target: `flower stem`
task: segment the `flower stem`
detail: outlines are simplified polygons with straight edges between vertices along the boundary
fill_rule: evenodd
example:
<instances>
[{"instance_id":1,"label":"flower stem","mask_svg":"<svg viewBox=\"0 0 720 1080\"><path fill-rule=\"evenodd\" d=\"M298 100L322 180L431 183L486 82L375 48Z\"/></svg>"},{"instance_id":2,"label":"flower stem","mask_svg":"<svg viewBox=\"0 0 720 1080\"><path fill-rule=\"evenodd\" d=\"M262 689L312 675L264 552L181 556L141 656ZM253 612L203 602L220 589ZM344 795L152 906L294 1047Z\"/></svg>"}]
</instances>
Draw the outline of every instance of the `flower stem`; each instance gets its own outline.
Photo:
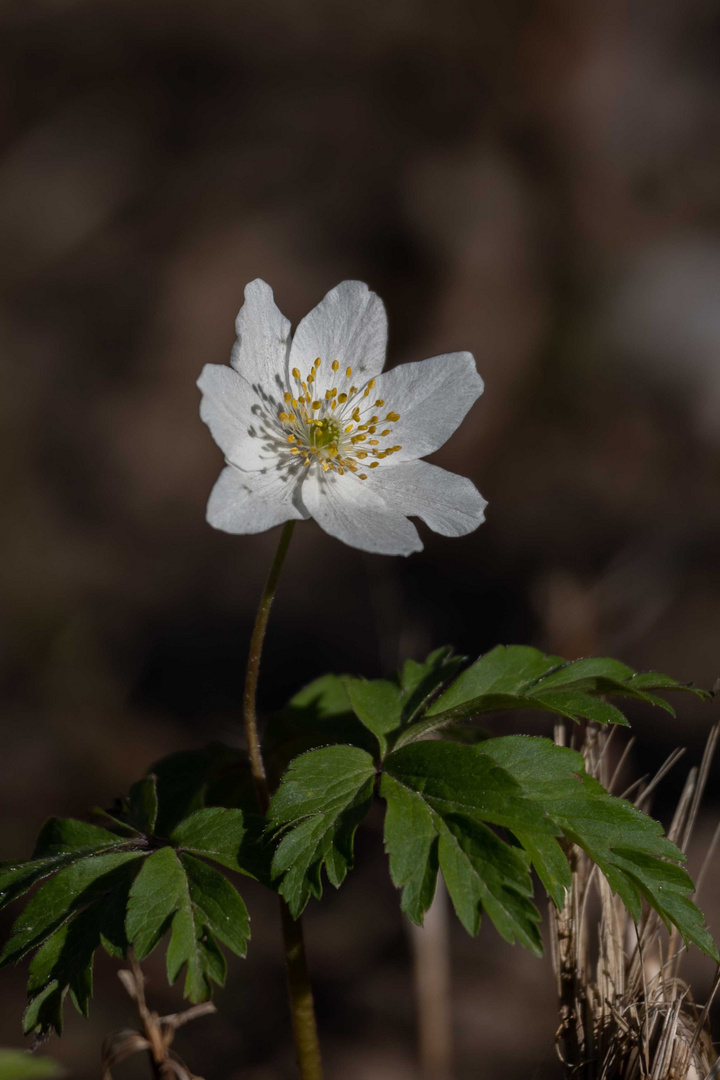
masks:
<instances>
[{"instance_id":1,"label":"flower stem","mask_svg":"<svg viewBox=\"0 0 720 1080\"><path fill-rule=\"evenodd\" d=\"M298 1065L301 1080L322 1080L322 1067L312 991L307 965L301 921L293 919L284 900L280 898L281 917L290 1006ZM279 578L296 522L292 520L285 523L260 601L251 638L246 672L243 713L245 732L251 769L257 800L262 813L266 813L270 800L270 793L257 728L256 700L260 663L267 624Z\"/></svg>"}]
</instances>

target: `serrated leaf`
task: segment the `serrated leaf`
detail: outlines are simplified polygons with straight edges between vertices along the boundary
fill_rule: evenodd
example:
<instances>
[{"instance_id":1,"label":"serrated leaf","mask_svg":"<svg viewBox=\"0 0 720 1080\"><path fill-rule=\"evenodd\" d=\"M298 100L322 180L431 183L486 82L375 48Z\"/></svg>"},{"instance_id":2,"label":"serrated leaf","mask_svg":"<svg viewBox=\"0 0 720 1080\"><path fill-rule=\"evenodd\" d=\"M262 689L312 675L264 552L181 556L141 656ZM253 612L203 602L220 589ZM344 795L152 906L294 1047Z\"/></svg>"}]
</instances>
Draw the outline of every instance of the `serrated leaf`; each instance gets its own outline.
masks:
<instances>
[{"instance_id":1,"label":"serrated leaf","mask_svg":"<svg viewBox=\"0 0 720 1080\"><path fill-rule=\"evenodd\" d=\"M235 800L247 790L253 801L246 753L217 743L199 750L179 751L155 762L150 771L156 778L158 801L158 814L155 827L156 835L167 838L176 826L196 810L210 803L207 797L208 789L226 777L230 777Z\"/></svg>"},{"instance_id":2,"label":"serrated leaf","mask_svg":"<svg viewBox=\"0 0 720 1080\"><path fill-rule=\"evenodd\" d=\"M342 680L349 701L357 717L376 738L380 749L381 757L386 754L388 747L388 735L399 728L402 718L402 694L399 686L387 680L369 680L347 676Z\"/></svg>"},{"instance_id":3,"label":"serrated leaf","mask_svg":"<svg viewBox=\"0 0 720 1080\"><path fill-rule=\"evenodd\" d=\"M419 714L424 712L445 683L449 682L468 659L461 655L455 655L452 646L445 646L434 651L421 663L410 659L405 662L400 677L400 682L403 698L403 723L408 724Z\"/></svg>"},{"instance_id":4,"label":"serrated leaf","mask_svg":"<svg viewBox=\"0 0 720 1080\"><path fill-rule=\"evenodd\" d=\"M186 888L186 876L178 857L171 847L163 847L147 857L134 881L129 894L125 925L128 940L133 947L138 960L143 960L154 949L169 927L171 918L180 906L183 893Z\"/></svg>"},{"instance_id":5,"label":"serrated leaf","mask_svg":"<svg viewBox=\"0 0 720 1080\"><path fill-rule=\"evenodd\" d=\"M208 858L232 870L244 872L248 872L246 866L240 860L243 843L246 833L242 810L236 808L208 807L196 811L177 826L169 837L176 848Z\"/></svg>"},{"instance_id":6,"label":"serrated leaf","mask_svg":"<svg viewBox=\"0 0 720 1080\"><path fill-rule=\"evenodd\" d=\"M33 1056L26 1051L4 1049L0 1051L0 1080L51 1080L51 1078L63 1076L64 1071L58 1063L49 1058Z\"/></svg>"},{"instance_id":7,"label":"serrated leaf","mask_svg":"<svg viewBox=\"0 0 720 1080\"><path fill-rule=\"evenodd\" d=\"M470 935L478 933L481 911L486 911L501 936L512 945L516 940L538 956L544 951L538 927L541 917L532 900L533 891L528 859L522 850L509 846L486 826L466 819L449 817L443 823L440 831L439 854L440 868L458 917Z\"/></svg>"},{"instance_id":8,"label":"serrated leaf","mask_svg":"<svg viewBox=\"0 0 720 1080\"><path fill-rule=\"evenodd\" d=\"M14 923L12 935L0 955L0 967L20 959L28 952L38 947L76 911L95 900L110 894L122 882L127 865L142 857L142 852L132 851L128 852L114 852L86 858L62 869L33 896Z\"/></svg>"},{"instance_id":9,"label":"serrated leaf","mask_svg":"<svg viewBox=\"0 0 720 1080\"><path fill-rule=\"evenodd\" d=\"M147 858L131 889L127 909L126 932L139 960L146 957L170 928L171 935L167 951L168 981L174 982L183 966L187 966L185 993L193 1002L205 1000L210 994L212 981L222 984L225 978L226 963L215 937L241 956L245 955L249 933L249 922L246 908L239 894L220 872L185 852L179 856L171 847L163 847Z\"/></svg>"},{"instance_id":10,"label":"serrated leaf","mask_svg":"<svg viewBox=\"0 0 720 1080\"><path fill-rule=\"evenodd\" d=\"M41 1037L54 1028L60 1035L62 1031L62 1011L68 991L76 1007L83 1016L87 1016L92 989L93 952L102 944L115 956L123 956L127 946L123 925L124 914L131 878L127 874L109 895L102 896L63 925L45 942L32 959L29 970L28 993L30 1000L24 1019L25 1034L34 1031Z\"/></svg>"},{"instance_id":11,"label":"serrated leaf","mask_svg":"<svg viewBox=\"0 0 720 1080\"><path fill-rule=\"evenodd\" d=\"M263 748L272 765L282 774L292 759L312 749L331 744L358 746L370 753L376 753L376 737L358 720L349 701L342 676L328 674L315 679L291 698L286 707L269 719L263 741Z\"/></svg>"},{"instance_id":12,"label":"serrated leaf","mask_svg":"<svg viewBox=\"0 0 720 1080\"><path fill-rule=\"evenodd\" d=\"M156 782L156 778L152 773L145 777L131 786L129 794L129 805L131 821L142 833L151 836L155 831L158 812L158 798Z\"/></svg>"},{"instance_id":13,"label":"serrated leaf","mask_svg":"<svg viewBox=\"0 0 720 1080\"><path fill-rule=\"evenodd\" d=\"M663 834L662 826L626 801L612 796L586 771L582 755L546 739L523 736L512 736L486 741L481 752L503 767L522 787L526 795L549 815L567 839L581 847L599 867L636 920L640 917L642 895L670 926L675 924L687 943L692 942L717 962L719 953L704 925L702 914L688 897L695 890L691 879L678 864L686 858ZM541 839L542 850L533 851L522 831L513 829L518 839L526 848L543 879L548 878L552 886L549 890L557 903L559 896L549 858L559 863L558 849L551 855L553 842Z\"/></svg>"},{"instance_id":14,"label":"serrated leaf","mask_svg":"<svg viewBox=\"0 0 720 1080\"><path fill-rule=\"evenodd\" d=\"M293 918L297 918L312 895L319 897L322 892L321 872L324 868L332 885L340 885L352 863L354 835L358 824L368 812L372 798L375 769L372 757L362 749L350 746L331 746L304 754L292 761L270 805L267 820L283 836L272 860L273 877L282 878L279 891L288 903Z\"/></svg>"},{"instance_id":15,"label":"serrated leaf","mask_svg":"<svg viewBox=\"0 0 720 1080\"><path fill-rule=\"evenodd\" d=\"M385 848L389 858L391 879L396 887L401 889L401 908L414 923L421 926L424 914L430 906L435 892L438 867L438 834L431 811L423 800L387 773L382 774L379 793L387 802L384 832Z\"/></svg>"},{"instance_id":16,"label":"serrated leaf","mask_svg":"<svg viewBox=\"0 0 720 1080\"><path fill-rule=\"evenodd\" d=\"M191 856L185 854L182 858L184 887L180 893L178 907L172 921L172 931L167 953L167 972L169 981L173 983L185 965L186 971L184 993L194 1004L210 997L212 981L224 985L227 964L216 940L216 935L238 955L244 956L249 935L247 911L239 895L222 874Z\"/></svg>"},{"instance_id":17,"label":"serrated leaf","mask_svg":"<svg viewBox=\"0 0 720 1080\"><path fill-rule=\"evenodd\" d=\"M610 658L589 658L568 662L557 656L546 655L528 646L498 646L483 656L466 670L431 704L422 717L404 729L395 742L397 748L450 725L485 713L511 709L545 711L573 720L585 719L600 723L628 723L618 707L597 699L607 694L636 699L662 708L674 715L673 707L663 698L648 691L689 691L704 699L708 694L656 673L638 673L623 663Z\"/></svg>"},{"instance_id":18,"label":"serrated leaf","mask_svg":"<svg viewBox=\"0 0 720 1080\"><path fill-rule=\"evenodd\" d=\"M195 909L197 922L206 927L224 944L240 957L245 957L250 936L249 917L245 905L240 895L223 874L192 856L183 854L180 858L187 876L191 901Z\"/></svg>"},{"instance_id":19,"label":"serrated leaf","mask_svg":"<svg viewBox=\"0 0 720 1080\"><path fill-rule=\"evenodd\" d=\"M495 774L488 796L488 785L493 769L473 770L473 749L438 743L422 743L394 753L387 760L381 783L381 794L387 801L385 837L393 882L404 890L400 907L419 924L432 899L439 864L457 914L470 935L478 932L482 910L486 911L504 938L513 943L516 939L539 955L543 951L538 929L540 916L531 899L532 886L527 855L503 842L481 820L485 817L508 820L508 814L525 819L525 808L513 800L518 789L512 779ZM497 795L498 808L492 809L493 792ZM460 769L462 781L454 783Z\"/></svg>"},{"instance_id":20,"label":"serrated leaf","mask_svg":"<svg viewBox=\"0 0 720 1080\"><path fill-rule=\"evenodd\" d=\"M72 819L51 818L42 826L31 861L0 864L0 909L25 893L37 882L63 868L85 858L112 850L127 843L126 839L96 826Z\"/></svg>"},{"instance_id":21,"label":"serrated leaf","mask_svg":"<svg viewBox=\"0 0 720 1080\"><path fill-rule=\"evenodd\" d=\"M543 835L557 835L560 831L552 822L548 814L526 796L521 786L509 773L480 751L487 743L479 747L434 741L412 743L395 751L385 760L384 771L409 789L418 792L431 809L442 816L460 813L473 820L510 828L525 828Z\"/></svg>"}]
</instances>

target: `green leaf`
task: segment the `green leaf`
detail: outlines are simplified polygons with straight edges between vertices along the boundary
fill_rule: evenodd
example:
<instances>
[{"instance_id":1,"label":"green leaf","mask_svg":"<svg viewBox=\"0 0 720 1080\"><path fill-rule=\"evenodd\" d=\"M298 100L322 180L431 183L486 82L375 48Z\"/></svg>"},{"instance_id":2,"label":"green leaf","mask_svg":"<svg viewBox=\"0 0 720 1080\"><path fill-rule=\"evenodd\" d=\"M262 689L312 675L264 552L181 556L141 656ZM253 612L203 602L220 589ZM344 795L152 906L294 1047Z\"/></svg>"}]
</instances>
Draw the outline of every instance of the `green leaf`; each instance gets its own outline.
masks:
<instances>
[{"instance_id":1,"label":"green leaf","mask_svg":"<svg viewBox=\"0 0 720 1080\"><path fill-rule=\"evenodd\" d=\"M449 688L430 704L424 715L404 729L394 743L398 748L442 728L485 713L513 709L526 709L549 712L572 720L584 719L600 723L627 724L626 718L618 708L597 698L606 694L632 698L660 707L674 714L672 706L663 698L647 691L689 691L702 698L709 697L706 693L656 673L636 673L628 666L610 658L590 658L568 662L557 656L546 655L528 646L498 646L483 656L461 674Z\"/></svg>"},{"instance_id":2,"label":"green leaf","mask_svg":"<svg viewBox=\"0 0 720 1080\"><path fill-rule=\"evenodd\" d=\"M0 909L25 893L37 882L63 868L89 856L110 851L127 843L126 839L96 826L72 819L50 818L43 826L37 840L32 860L0 865Z\"/></svg>"},{"instance_id":3,"label":"green leaf","mask_svg":"<svg viewBox=\"0 0 720 1080\"><path fill-rule=\"evenodd\" d=\"M129 796L129 808L132 821L141 832L147 835L154 835L158 813L158 799L156 781L156 777L151 774L131 786Z\"/></svg>"},{"instance_id":4,"label":"green leaf","mask_svg":"<svg viewBox=\"0 0 720 1080\"><path fill-rule=\"evenodd\" d=\"M382 757L387 753L388 745L387 735L399 728L402 717L402 697L400 688L394 683L384 680L369 680L347 676L342 680L348 699L355 713L364 726L376 736Z\"/></svg>"},{"instance_id":5,"label":"green leaf","mask_svg":"<svg viewBox=\"0 0 720 1080\"><path fill-rule=\"evenodd\" d=\"M109 853L87 858L62 869L33 896L15 922L11 938L6 944L0 956L0 967L20 959L28 952L38 947L77 910L95 900L109 895L122 882L127 864L142 857L142 852L132 851Z\"/></svg>"},{"instance_id":6,"label":"green leaf","mask_svg":"<svg viewBox=\"0 0 720 1080\"><path fill-rule=\"evenodd\" d=\"M542 835L557 835L559 831L545 811L527 797L519 783L505 770L480 751L489 743L483 743L478 747L435 741L413 743L395 751L385 760L384 771L409 789L418 792L431 809L442 816L449 814L462 814L469 819L514 829L524 828Z\"/></svg>"},{"instance_id":7,"label":"green leaf","mask_svg":"<svg viewBox=\"0 0 720 1080\"><path fill-rule=\"evenodd\" d=\"M191 900L196 912L196 921L208 929L225 945L241 958L247 953L247 943L250 937L249 918L245 905L240 895L223 874L190 855L181 855L181 861L187 875Z\"/></svg>"},{"instance_id":8,"label":"green leaf","mask_svg":"<svg viewBox=\"0 0 720 1080\"><path fill-rule=\"evenodd\" d=\"M678 864L686 858L663 834L662 826L626 801L612 796L586 771L582 755L546 739L512 735L482 743L482 753L506 770L543 812L547 813L567 839L581 847L599 867L636 920L640 917L643 896L668 925L676 925L687 944L692 942L715 960L719 960L717 948L704 926L702 914L688 897L695 890L691 879ZM530 843L522 829L512 829L528 853L556 903L561 900L557 869L563 854L555 841L533 837Z\"/></svg>"},{"instance_id":9,"label":"green leaf","mask_svg":"<svg viewBox=\"0 0 720 1080\"><path fill-rule=\"evenodd\" d=\"M504 822L521 819L528 824L525 806L515 801L519 788L510 778L485 767L473 749L440 743L421 743L395 752L386 760L380 793L387 801L385 840L393 883L403 889L401 907L413 921L419 924L433 897L438 863L458 916L470 935L478 932L482 910L486 911L503 937L510 942L519 941L538 955L543 951L538 929L540 916L532 901L532 883L529 871L529 858L520 850L509 846L482 823L482 818ZM542 814L535 811L543 831Z\"/></svg>"},{"instance_id":10,"label":"green leaf","mask_svg":"<svg viewBox=\"0 0 720 1080\"><path fill-rule=\"evenodd\" d=\"M386 773L382 774L379 794L387 801L384 832L385 848L389 857L391 878L395 886L402 890L401 908L415 924L421 925L425 911L429 908L435 892L438 866L438 832L432 812L422 798Z\"/></svg>"},{"instance_id":11,"label":"green leaf","mask_svg":"<svg viewBox=\"0 0 720 1080\"><path fill-rule=\"evenodd\" d=\"M242 810L236 808L208 807L196 811L176 827L171 835L171 841L175 847L211 859L231 870L248 872L241 855L246 832Z\"/></svg>"},{"instance_id":12,"label":"green leaf","mask_svg":"<svg viewBox=\"0 0 720 1080\"><path fill-rule=\"evenodd\" d=\"M51 1078L63 1076L64 1071L60 1065L50 1058L33 1056L26 1051L3 1049L0 1053L0 1080L51 1080Z\"/></svg>"},{"instance_id":13,"label":"green leaf","mask_svg":"<svg viewBox=\"0 0 720 1080\"><path fill-rule=\"evenodd\" d=\"M282 838L273 858L273 877L282 879L278 890L288 903L293 918L297 918L312 895L319 897L322 893L321 873L324 866L329 882L338 888L352 864L354 834L360 821L367 815L372 799L375 767L372 757L362 749L349 746L331 746L319 750L311 751L293 760L269 807L268 820Z\"/></svg>"},{"instance_id":14,"label":"green leaf","mask_svg":"<svg viewBox=\"0 0 720 1080\"><path fill-rule=\"evenodd\" d=\"M177 855L171 847L163 847L147 857L131 888L128 901L125 927L128 940L133 947L138 960L143 960L154 949L169 927L172 917L180 905L183 893L187 888L185 874Z\"/></svg>"},{"instance_id":15,"label":"green leaf","mask_svg":"<svg viewBox=\"0 0 720 1080\"><path fill-rule=\"evenodd\" d=\"M94 952L102 943L111 955L123 957L127 947L123 924L131 878L128 873L109 895L102 896L61 926L39 949L30 964L28 990L30 1001L24 1017L25 1034L35 1031L41 1038L53 1029L61 1034L63 1006L68 990L78 1011L87 1018L92 988L92 973Z\"/></svg>"},{"instance_id":16,"label":"green leaf","mask_svg":"<svg viewBox=\"0 0 720 1080\"><path fill-rule=\"evenodd\" d=\"M450 681L467 660L463 655L454 655L453 646L444 646L434 651L422 663L410 659L405 662L400 677L403 699L403 723L408 724L419 714L425 711L444 684Z\"/></svg>"},{"instance_id":17,"label":"green leaf","mask_svg":"<svg viewBox=\"0 0 720 1080\"><path fill-rule=\"evenodd\" d=\"M270 718L263 740L263 748L272 765L282 773L293 758L312 749L331 744L347 744L360 747L371 753L376 753L377 743L375 736L358 720L350 704L342 676L328 674L320 677L304 687L292 697L285 708Z\"/></svg>"},{"instance_id":18,"label":"green leaf","mask_svg":"<svg viewBox=\"0 0 720 1080\"><path fill-rule=\"evenodd\" d=\"M196 810L214 803L214 799L208 797L210 788L222 787L222 797L229 793L228 787L234 796L233 807L238 805L237 799L249 796L249 802L254 806L254 796L252 792L246 754L238 750L217 743L199 750L179 751L155 762L151 768L151 773L155 775L159 807L155 828L156 836L168 837L175 827Z\"/></svg>"}]
</instances>

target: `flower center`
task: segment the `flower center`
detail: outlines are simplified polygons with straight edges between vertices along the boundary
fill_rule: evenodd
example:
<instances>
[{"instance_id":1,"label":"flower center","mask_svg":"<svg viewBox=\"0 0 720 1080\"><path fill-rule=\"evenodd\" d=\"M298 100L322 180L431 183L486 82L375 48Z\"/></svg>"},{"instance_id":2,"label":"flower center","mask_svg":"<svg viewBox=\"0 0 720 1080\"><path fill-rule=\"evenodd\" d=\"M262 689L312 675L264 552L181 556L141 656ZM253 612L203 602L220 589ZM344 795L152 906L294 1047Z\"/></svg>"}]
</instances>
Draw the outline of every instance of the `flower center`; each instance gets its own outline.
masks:
<instances>
[{"instance_id":1,"label":"flower center","mask_svg":"<svg viewBox=\"0 0 720 1080\"><path fill-rule=\"evenodd\" d=\"M386 402L382 399L371 400L376 379L370 379L362 388L352 384L352 368L348 367L341 374L339 360L332 361L334 386L316 397L316 377L322 361L318 357L304 380L298 368L293 368L291 383L284 395L285 407L278 415L291 456L301 456L304 467L317 463L324 472L333 471L343 476L347 470L363 480L368 478L363 468L376 469L383 459L402 449L400 445L393 446L383 441L392 434L391 424L400 419L399 413L385 410Z\"/></svg>"}]
</instances>

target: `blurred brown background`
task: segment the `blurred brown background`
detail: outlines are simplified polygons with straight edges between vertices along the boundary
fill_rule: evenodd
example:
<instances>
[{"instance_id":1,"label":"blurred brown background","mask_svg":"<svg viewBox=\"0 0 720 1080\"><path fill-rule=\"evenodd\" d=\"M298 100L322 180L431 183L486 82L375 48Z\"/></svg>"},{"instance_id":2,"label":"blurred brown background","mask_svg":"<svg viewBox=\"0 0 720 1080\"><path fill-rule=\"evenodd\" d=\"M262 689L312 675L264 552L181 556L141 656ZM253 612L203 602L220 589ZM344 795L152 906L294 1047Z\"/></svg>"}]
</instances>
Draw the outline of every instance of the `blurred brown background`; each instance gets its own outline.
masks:
<instances>
[{"instance_id":1,"label":"blurred brown background","mask_svg":"<svg viewBox=\"0 0 720 1080\"><path fill-rule=\"evenodd\" d=\"M327 668L376 675L449 640L472 656L498 641L534 643L572 657L597 650L707 686L720 674L720 103L718 7L709 0L655 3L386 0L256 0L6 0L0 11L0 275L2 528L0 678L3 699L0 857L27 855L42 818L108 802L162 753L216 739L238 741L242 665L253 612L276 536L231 538L207 527L203 508L222 458L198 416L197 376L204 362L226 363L244 283L258 275L272 284L280 307L295 322L345 276L364 279L383 296L390 317L390 364L459 349L472 349L488 389L437 462L472 476L489 502L487 523L467 539L445 540L421 528L427 549L408 560L363 556L304 523L296 532L270 635L262 681L266 709ZM345 888L308 912L308 935L330 1077L408 1079L416 1074L408 942L382 856L378 820L359 837L358 867ZM550 966L505 945L487 927L470 943L458 926L453 937L458 1077L546 1079L560 1075L552 1045L556 1024ZM183 1031L179 1047L206 1080L293 1076L274 907L259 890L245 887L255 930L248 961L232 963L219 1014ZM66 1037L50 1047L79 1080L98 1077L101 1037L133 1019L109 960L100 958L90 1023L67 1011ZM678 720L635 710L634 772L653 768L679 743L690 752L655 807L663 816L718 711L680 701ZM1 1044L19 1044L25 970L2 973ZM154 960L148 965L152 1005L167 1012L181 1003ZM713 868L702 900L718 935L720 872ZM713 973L696 955L690 964L701 1000ZM693 857L695 869L714 825L712 796Z\"/></svg>"}]
</instances>

